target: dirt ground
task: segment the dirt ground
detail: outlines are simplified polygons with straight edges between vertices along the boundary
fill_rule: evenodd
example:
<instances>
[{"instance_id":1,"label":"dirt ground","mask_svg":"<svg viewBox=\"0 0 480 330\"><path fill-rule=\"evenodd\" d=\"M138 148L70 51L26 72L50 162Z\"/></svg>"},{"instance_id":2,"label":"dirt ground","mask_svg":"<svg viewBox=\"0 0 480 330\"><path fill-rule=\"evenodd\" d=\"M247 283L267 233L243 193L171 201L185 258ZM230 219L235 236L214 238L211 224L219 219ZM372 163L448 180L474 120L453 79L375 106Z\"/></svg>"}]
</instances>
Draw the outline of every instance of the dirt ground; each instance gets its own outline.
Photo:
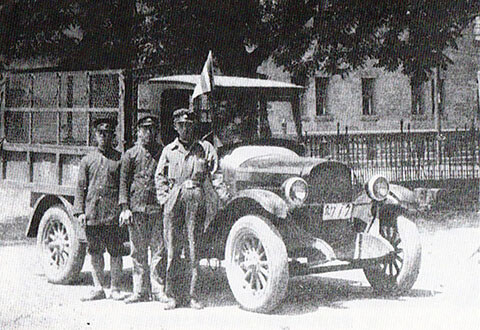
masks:
<instances>
[{"instance_id":1,"label":"dirt ground","mask_svg":"<svg viewBox=\"0 0 480 330\"><path fill-rule=\"evenodd\" d=\"M239 308L229 289L224 273L211 271L205 268L202 274L201 291L207 306L204 310L198 311L182 308L171 311L162 311L160 303L148 302L130 305L111 300L83 303L78 300L89 291L91 285L89 259L85 263L80 282L74 285L52 285L47 282L37 261L34 240L22 237L28 220L19 207L11 206L11 212L0 217L0 323L0 329L223 329L468 329L477 329L480 322L480 216L472 212L446 212L420 216L415 219L420 228L423 251L420 275L410 294L399 297L381 297L374 294L361 271L356 270L291 279L286 300L274 313L267 315L248 312ZM125 292L131 291L131 259L125 257L124 288Z\"/></svg>"}]
</instances>

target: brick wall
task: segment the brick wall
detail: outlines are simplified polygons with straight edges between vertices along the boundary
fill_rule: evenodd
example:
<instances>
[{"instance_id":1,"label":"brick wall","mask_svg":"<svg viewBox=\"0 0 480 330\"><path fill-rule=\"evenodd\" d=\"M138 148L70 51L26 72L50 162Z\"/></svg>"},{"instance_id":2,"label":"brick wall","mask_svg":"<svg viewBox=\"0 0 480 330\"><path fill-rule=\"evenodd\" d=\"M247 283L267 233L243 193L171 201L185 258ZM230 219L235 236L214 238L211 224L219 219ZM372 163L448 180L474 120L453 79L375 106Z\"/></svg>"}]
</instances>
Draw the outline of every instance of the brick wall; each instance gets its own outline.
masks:
<instances>
[{"instance_id":1,"label":"brick wall","mask_svg":"<svg viewBox=\"0 0 480 330\"><path fill-rule=\"evenodd\" d=\"M435 129L435 116L432 110L432 81L428 81L423 85L422 92L424 115L411 115L412 102L411 89L408 77L400 72L387 72L374 66L374 62L370 61L364 69L353 72L346 77L334 76L330 77L327 93L327 116L316 116L316 101L315 76L309 79L302 97L302 119L304 131L311 133L329 131L336 132L338 122L342 132L348 126L349 131L399 130L401 119L406 130L409 125L412 130L421 129ZM465 29L462 37L457 41L459 50L450 50L446 53L454 63L440 73L440 78L444 80L442 127L452 129L472 125L472 121L478 121L477 114L477 87L476 74L480 67L480 46L473 41L472 27ZM287 120L287 134L294 134L294 124L288 108L282 105L272 104L269 108L269 118L274 134L282 134L282 121ZM375 114L371 116L362 116L362 78L374 78L373 99L374 110ZM270 59L259 67L258 72L264 74L270 79L290 81L290 77L282 68L276 67ZM319 71L317 77L326 76Z\"/></svg>"}]
</instances>

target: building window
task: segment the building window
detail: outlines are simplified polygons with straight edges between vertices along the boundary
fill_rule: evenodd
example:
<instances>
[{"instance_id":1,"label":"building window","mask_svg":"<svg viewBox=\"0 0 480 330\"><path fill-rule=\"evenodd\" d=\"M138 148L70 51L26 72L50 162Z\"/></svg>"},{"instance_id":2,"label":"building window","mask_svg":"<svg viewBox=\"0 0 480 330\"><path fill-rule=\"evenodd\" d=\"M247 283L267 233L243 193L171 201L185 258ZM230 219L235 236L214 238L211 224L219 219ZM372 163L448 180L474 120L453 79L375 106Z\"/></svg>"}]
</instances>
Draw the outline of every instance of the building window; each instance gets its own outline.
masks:
<instances>
[{"instance_id":1,"label":"building window","mask_svg":"<svg viewBox=\"0 0 480 330\"><path fill-rule=\"evenodd\" d=\"M328 113L327 108L327 101L329 78L327 77L317 77L315 78L316 100L316 115L319 116L323 116L327 114Z\"/></svg>"},{"instance_id":2,"label":"building window","mask_svg":"<svg viewBox=\"0 0 480 330\"><path fill-rule=\"evenodd\" d=\"M411 94L412 106L411 111L412 115L424 115L425 105L423 89L423 83L412 83L411 86Z\"/></svg>"},{"instance_id":3,"label":"building window","mask_svg":"<svg viewBox=\"0 0 480 330\"><path fill-rule=\"evenodd\" d=\"M375 115L373 98L374 94L374 87L375 79L373 78L362 78L362 110L363 115Z\"/></svg>"}]
</instances>

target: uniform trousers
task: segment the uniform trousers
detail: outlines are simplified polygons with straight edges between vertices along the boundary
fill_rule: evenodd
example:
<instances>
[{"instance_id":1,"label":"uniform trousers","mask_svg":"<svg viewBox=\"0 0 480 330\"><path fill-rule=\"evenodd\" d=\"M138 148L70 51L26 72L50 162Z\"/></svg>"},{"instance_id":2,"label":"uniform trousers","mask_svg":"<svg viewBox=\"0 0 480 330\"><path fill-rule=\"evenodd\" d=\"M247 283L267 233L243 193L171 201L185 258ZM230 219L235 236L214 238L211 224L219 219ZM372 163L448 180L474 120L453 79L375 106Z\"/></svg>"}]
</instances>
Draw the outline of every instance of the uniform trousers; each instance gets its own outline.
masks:
<instances>
[{"instance_id":1,"label":"uniform trousers","mask_svg":"<svg viewBox=\"0 0 480 330\"><path fill-rule=\"evenodd\" d=\"M162 213L149 213L133 212L133 216L132 223L128 225L131 244L131 255L133 263L133 293L146 296L163 292L166 264L166 254L163 234ZM148 250L149 246L151 250L151 266L148 265Z\"/></svg>"},{"instance_id":2,"label":"uniform trousers","mask_svg":"<svg viewBox=\"0 0 480 330\"><path fill-rule=\"evenodd\" d=\"M188 297L184 292L182 295L188 299L198 299L196 292L196 284L198 276L198 263L196 249L196 242L198 238L199 232L203 227L201 221L205 212L205 202L203 189L199 187L188 188L182 187L173 208L169 212L165 212L164 224L168 258L166 276L166 293L168 296L178 298L178 287L184 278L189 285ZM181 259L182 250L185 250L185 256L188 261L187 273L180 274L183 270Z\"/></svg>"},{"instance_id":3,"label":"uniform trousers","mask_svg":"<svg viewBox=\"0 0 480 330\"><path fill-rule=\"evenodd\" d=\"M107 250L109 254L113 257L121 257L126 255L125 250L123 246L123 242L127 240L123 230L117 225L99 225L93 226L87 225L85 229L86 236L87 240L87 250L89 254L103 254Z\"/></svg>"}]
</instances>

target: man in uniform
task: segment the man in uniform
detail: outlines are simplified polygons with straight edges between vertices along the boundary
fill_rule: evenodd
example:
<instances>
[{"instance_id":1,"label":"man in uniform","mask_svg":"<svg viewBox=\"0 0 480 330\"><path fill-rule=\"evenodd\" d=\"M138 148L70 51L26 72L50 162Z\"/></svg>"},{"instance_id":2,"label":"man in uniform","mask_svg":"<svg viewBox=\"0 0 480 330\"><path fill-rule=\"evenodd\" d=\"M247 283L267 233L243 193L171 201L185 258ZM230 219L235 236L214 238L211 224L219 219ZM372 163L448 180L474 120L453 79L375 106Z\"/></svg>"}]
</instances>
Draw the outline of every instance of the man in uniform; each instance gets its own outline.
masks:
<instances>
[{"instance_id":1,"label":"man in uniform","mask_svg":"<svg viewBox=\"0 0 480 330\"><path fill-rule=\"evenodd\" d=\"M166 293L169 299L165 308L172 309L176 307L178 302L175 292L175 280L179 266L182 249L185 249L185 254L189 260L189 290L188 295L190 307L197 309L203 308L196 293L196 283L198 275L198 262L196 254L196 242L198 230L204 228L202 221L208 222L211 217L215 215L218 199L211 183L211 175L216 171L218 164L218 158L215 149L209 142L195 140L194 129L194 115L192 111L187 109L178 109L173 113L174 127L178 134L177 138L171 143L165 147L160 158L155 175L155 181L157 189L157 198L164 207L164 224L168 255L168 260L166 278ZM183 237L185 232L187 237Z\"/></svg>"},{"instance_id":2,"label":"man in uniform","mask_svg":"<svg viewBox=\"0 0 480 330\"><path fill-rule=\"evenodd\" d=\"M113 149L112 143L117 120L107 118L101 118L94 121L95 137L97 144L97 148L82 159L80 164L74 206L74 215L78 217L80 224L85 228L88 252L91 258L94 289L81 301L97 300L106 298L104 278L104 253L105 247L111 256L111 298L118 300L122 299L120 289L122 270L122 257L125 253L123 242L122 232L118 225L118 218L120 211L118 206L119 180L121 153Z\"/></svg>"},{"instance_id":3,"label":"man in uniform","mask_svg":"<svg viewBox=\"0 0 480 330\"><path fill-rule=\"evenodd\" d=\"M131 255L133 262L133 294L124 301L128 303L147 301L151 297L155 300L164 301L166 298L164 292L164 282L166 262L163 238L163 228L161 206L157 201L155 188L154 175L160 155L162 151L162 146L156 142L158 119L155 115L144 113L139 116L137 124L137 142L133 147L126 151L122 158L120 181L120 188L119 203L122 209L119 223L128 225L132 250ZM152 256L151 267L148 266L148 249L150 245Z\"/></svg>"}]
</instances>

